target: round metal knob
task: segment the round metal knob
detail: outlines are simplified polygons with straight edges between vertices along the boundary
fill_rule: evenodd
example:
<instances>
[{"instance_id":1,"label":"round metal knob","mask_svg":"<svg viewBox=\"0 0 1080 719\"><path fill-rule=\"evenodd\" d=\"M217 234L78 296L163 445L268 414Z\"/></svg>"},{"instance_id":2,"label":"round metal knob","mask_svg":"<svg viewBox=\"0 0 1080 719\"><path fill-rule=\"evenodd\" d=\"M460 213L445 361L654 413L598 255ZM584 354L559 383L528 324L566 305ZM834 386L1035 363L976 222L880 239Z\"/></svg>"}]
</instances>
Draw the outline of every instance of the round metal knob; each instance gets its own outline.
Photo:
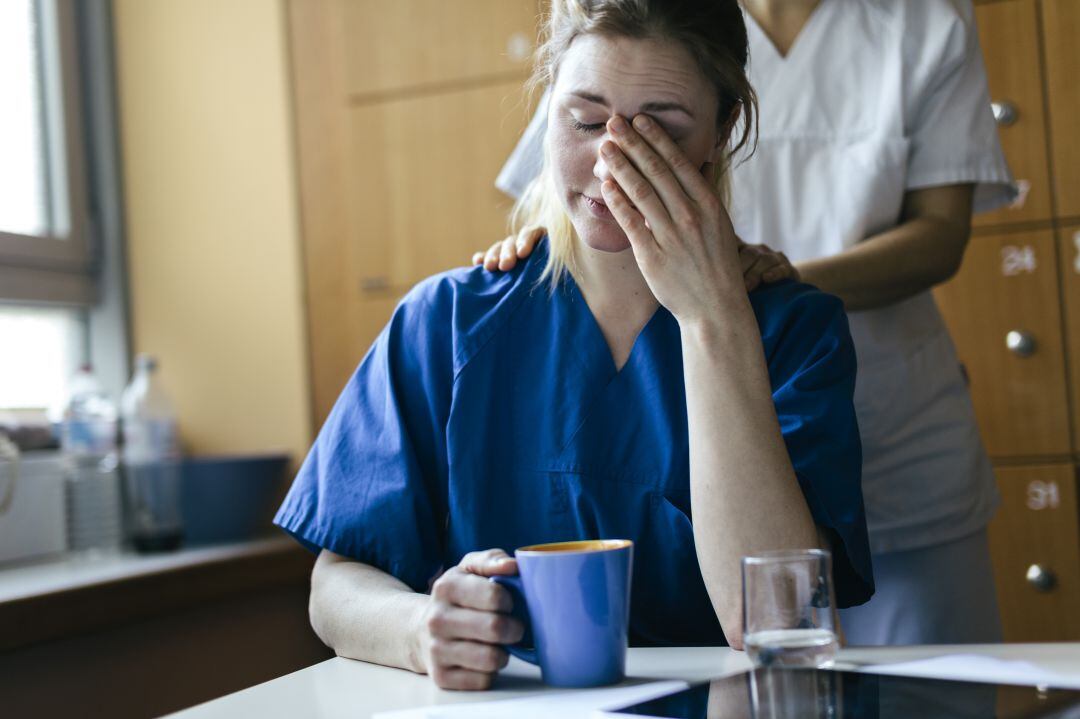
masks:
<instances>
[{"instance_id":1,"label":"round metal knob","mask_svg":"<svg viewBox=\"0 0 1080 719\"><path fill-rule=\"evenodd\" d=\"M1036 349L1036 342L1033 336L1027 332L1016 330L1008 332L1006 336L1006 346L1013 354L1019 357L1028 357L1034 354Z\"/></svg>"},{"instance_id":2,"label":"round metal knob","mask_svg":"<svg viewBox=\"0 0 1080 719\"><path fill-rule=\"evenodd\" d=\"M1040 592L1050 592L1056 585L1056 576L1053 571L1038 564L1033 564L1028 569L1026 573L1026 581L1035 589Z\"/></svg>"},{"instance_id":3,"label":"round metal knob","mask_svg":"<svg viewBox=\"0 0 1080 719\"><path fill-rule=\"evenodd\" d=\"M991 106L994 118L996 122L999 126L1006 127L1013 125L1019 119L1019 112L1015 105L1008 101L992 102Z\"/></svg>"}]
</instances>

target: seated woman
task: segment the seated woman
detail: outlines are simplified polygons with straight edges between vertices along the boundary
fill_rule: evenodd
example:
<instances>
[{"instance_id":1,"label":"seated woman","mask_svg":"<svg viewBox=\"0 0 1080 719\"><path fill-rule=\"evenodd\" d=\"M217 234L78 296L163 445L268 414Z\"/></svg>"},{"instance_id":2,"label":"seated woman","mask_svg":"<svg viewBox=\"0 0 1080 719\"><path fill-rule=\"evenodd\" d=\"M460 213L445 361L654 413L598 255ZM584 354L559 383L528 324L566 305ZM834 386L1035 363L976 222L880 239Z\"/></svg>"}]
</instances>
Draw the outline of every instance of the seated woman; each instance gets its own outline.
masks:
<instances>
[{"instance_id":1,"label":"seated woman","mask_svg":"<svg viewBox=\"0 0 1080 719\"><path fill-rule=\"evenodd\" d=\"M745 291L734 234L720 197L734 127L743 146L754 127L754 97L745 75L748 39L737 0L555 0L536 77L552 89L544 171L516 209L518 221L549 227L549 237L528 260L504 275L464 268L427 279L408 294L343 391L274 521L319 555L312 577L310 608L314 629L339 655L426 672L442 687L485 689L508 658L498 644L518 641L523 627L509 615L511 595L486 577L517 572L505 550L534 543L594 538L628 538L635 542L630 633L634 644L742 644L740 556L765 550L825 545L832 550L838 605L865 602L873 588L860 484L860 443L852 404L855 358L841 302L806 285L786 281Z\"/></svg>"}]
</instances>

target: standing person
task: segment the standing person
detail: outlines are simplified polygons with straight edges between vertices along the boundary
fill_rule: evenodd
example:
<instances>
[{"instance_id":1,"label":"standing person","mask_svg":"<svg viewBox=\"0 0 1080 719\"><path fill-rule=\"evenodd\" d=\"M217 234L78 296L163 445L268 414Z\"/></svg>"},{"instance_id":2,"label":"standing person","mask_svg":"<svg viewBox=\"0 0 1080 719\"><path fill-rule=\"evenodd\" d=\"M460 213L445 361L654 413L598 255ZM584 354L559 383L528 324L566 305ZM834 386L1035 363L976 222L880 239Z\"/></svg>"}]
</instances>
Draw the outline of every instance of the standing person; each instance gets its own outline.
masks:
<instances>
[{"instance_id":1,"label":"standing person","mask_svg":"<svg viewBox=\"0 0 1080 719\"><path fill-rule=\"evenodd\" d=\"M742 260L749 288L790 274L789 256L801 279L841 298L848 311L859 364L855 400L863 446L863 483L877 591L870 603L840 612L848 642L859 645L991 642L1001 638L986 529L999 500L958 359L929 290L957 272L969 237L971 213L1009 203L1016 194L997 138L971 2L962 0L742 0L751 50L749 75L761 105L757 151L733 162L731 215L738 236L751 243ZM538 114L496 182L509 193L519 192L531 179L544 129ZM473 259L491 269L509 269L519 256L527 256L538 233L528 227Z\"/></svg>"}]
</instances>

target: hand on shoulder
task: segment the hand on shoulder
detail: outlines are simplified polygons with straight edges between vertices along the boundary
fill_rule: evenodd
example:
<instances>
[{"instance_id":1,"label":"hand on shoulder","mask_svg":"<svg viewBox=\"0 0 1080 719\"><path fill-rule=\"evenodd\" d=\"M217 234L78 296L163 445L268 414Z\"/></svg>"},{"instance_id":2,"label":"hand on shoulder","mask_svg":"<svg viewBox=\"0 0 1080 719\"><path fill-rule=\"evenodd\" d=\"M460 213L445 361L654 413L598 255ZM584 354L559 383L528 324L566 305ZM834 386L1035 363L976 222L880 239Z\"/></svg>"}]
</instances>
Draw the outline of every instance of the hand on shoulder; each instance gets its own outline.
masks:
<instances>
[{"instance_id":1,"label":"hand on shoulder","mask_svg":"<svg viewBox=\"0 0 1080 719\"><path fill-rule=\"evenodd\" d=\"M516 236L512 235L494 243L486 252L475 252L472 258L473 265L483 265L488 271L509 271L515 267L518 259L525 259L530 256L539 240L545 235L547 229L534 225L523 227Z\"/></svg>"}]
</instances>

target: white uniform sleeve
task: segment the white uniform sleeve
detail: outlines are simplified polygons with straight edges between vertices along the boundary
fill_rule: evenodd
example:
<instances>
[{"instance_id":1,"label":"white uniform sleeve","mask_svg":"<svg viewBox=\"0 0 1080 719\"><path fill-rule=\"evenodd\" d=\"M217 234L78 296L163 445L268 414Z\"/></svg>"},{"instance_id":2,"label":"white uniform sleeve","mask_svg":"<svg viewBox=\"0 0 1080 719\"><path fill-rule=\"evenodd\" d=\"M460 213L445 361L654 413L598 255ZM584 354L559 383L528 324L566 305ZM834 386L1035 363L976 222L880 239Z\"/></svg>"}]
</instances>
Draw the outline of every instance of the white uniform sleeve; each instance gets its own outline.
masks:
<instances>
[{"instance_id":1,"label":"white uniform sleeve","mask_svg":"<svg viewBox=\"0 0 1080 719\"><path fill-rule=\"evenodd\" d=\"M984 64L970 0L914 0L908 4L905 36L912 41L905 49L910 70L908 76L907 133L911 142L908 161L907 189L975 182L974 210L978 212L999 208L1015 199L1017 190L1001 149L991 108Z\"/></svg>"},{"instance_id":2,"label":"white uniform sleeve","mask_svg":"<svg viewBox=\"0 0 1080 719\"><path fill-rule=\"evenodd\" d=\"M540 174L543 163L543 144L546 133L548 106L550 89L546 89L539 103L535 113L519 141L504 165L495 181L496 188L515 199L520 198L531 181Z\"/></svg>"}]
</instances>

